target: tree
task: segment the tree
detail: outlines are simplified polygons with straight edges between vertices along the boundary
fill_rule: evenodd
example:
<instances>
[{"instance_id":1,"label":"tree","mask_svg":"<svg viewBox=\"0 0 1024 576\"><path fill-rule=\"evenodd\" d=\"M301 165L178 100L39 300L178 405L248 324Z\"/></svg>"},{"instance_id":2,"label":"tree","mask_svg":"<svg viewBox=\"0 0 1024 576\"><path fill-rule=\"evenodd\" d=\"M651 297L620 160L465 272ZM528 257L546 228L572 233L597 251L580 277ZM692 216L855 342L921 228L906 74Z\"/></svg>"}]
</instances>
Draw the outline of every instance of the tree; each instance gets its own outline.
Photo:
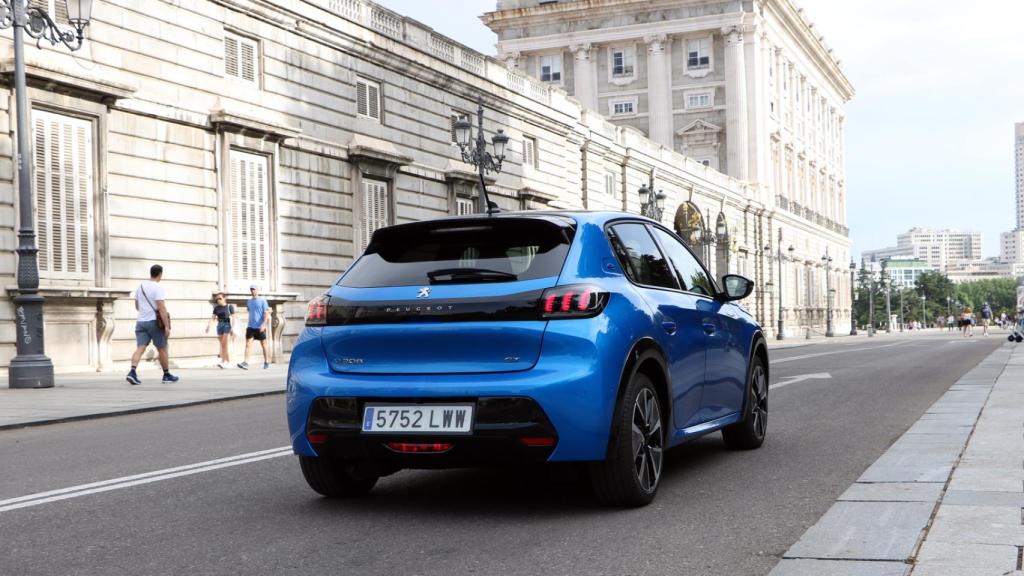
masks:
<instances>
[{"instance_id":1,"label":"tree","mask_svg":"<svg viewBox=\"0 0 1024 576\"><path fill-rule=\"evenodd\" d=\"M963 304L968 305L977 310L986 302L990 305L995 316L1005 311L1008 315L1015 314L1017 281L1013 278L999 278L995 279L985 279L962 283L956 286L956 296Z\"/></svg>"}]
</instances>

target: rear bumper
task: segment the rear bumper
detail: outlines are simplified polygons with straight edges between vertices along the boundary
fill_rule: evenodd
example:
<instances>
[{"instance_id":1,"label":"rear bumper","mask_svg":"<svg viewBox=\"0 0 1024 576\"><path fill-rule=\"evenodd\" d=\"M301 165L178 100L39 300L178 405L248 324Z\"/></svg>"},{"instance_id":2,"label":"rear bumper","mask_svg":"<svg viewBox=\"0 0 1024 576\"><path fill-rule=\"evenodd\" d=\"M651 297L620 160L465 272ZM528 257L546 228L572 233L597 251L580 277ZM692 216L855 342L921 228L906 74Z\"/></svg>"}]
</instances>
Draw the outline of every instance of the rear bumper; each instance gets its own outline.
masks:
<instances>
[{"instance_id":1,"label":"rear bumper","mask_svg":"<svg viewBox=\"0 0 1024 576\"><path fill-rule=\"evenodd\" d=\"M553 449L541 450L524 446L516 438L523 435L510 430L486 429L476 425L472 436L449 454L452 463L463 457L466 462L488 461L490 457L514 461L525 454L529 460L540 454L550 461L588 461L604 459L608 444L610 424L622 369L631 340L606 321L597 319L550 322L545 334L542 355L530 370L476 374L444 374L432 375L342 374L332 371L327 364L317 329L304 329L293 349L287 383L287 408L292 445L296 454L307 456L334 454L363 455L368 458L393 458L393 453L382 445L383 437L362 434L357 430L331 430L326 445L313 447L308 438L311 411L318 398L341 397L358 399L363 404L366 400L436 402L501 398L526 398L538 407L547 422L531 421L549 427L558 441ZM404 436L386 441L427 442L433 438Z\"/></svg>"}]
</instances>

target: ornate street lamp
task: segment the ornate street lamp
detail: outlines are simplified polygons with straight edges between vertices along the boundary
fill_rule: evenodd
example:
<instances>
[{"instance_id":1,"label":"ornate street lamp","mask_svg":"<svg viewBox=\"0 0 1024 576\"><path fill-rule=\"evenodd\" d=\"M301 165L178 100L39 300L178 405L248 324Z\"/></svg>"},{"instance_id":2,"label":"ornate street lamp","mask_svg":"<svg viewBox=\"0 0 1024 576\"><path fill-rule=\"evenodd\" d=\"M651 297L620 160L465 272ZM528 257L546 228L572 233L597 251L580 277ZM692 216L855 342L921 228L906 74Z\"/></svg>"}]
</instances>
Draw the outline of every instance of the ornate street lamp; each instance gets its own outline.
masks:
<instances>
[{"instance_id":1,"label":"ornate street lamp","mask_svg":"<svg viewBox=\"0 0 1024 576\"><path fill-rule=\"evenodd\" d=\"M637 192L640 200L640 210L642 215L656 221L660 222L664 209L666 196L662 190L655 193L644 183Z\"/></svg>"},{"instance_id":2,"label":"ornate street lamp","mask_svg":"<svg viewBox=\"0 0 1024 576\"><path fill-rule=\"evenodd\" d=\"M43 297L39 295L39 277L35 225L33 211L30 143L27 125L27 95L25 71L24 34L35 39L38 48L45 41L53 45L61 43L73 52L83 46L85 30L91 18L92 0L65 0L67 13L74 30L62 30L40 6L27 6L25 0L0 0L0 29L13 28L14 69L19 197L18 266L17 277L18 295L14 297L16 332L16 356L9 362L9 388L48 388L54 386L53 363L45 354L43 327Z\"/></svg>"},{"instance_id":3,"label":"ornate street lamp","mask_svg":"<svg viewBox=\"0 0 1024 576\"><path fill-rule=\"evenodd\" d=\"M888 274L886 269L883 268L881 275L881 279L885 293L886 313L887 311L886 320L886 333L891 333L891 295L892 279Z\"/></svg>"},{"instance_id":4,"label":"ornate street lamp","mask_svg":"<svg viewBox=\"0 0 1024 576\"><path fill-rule=\"evenodd\" d=\"M856 318L854 312L854 302L856 298L855 287L855 277L856 265L852 258L849 266L850 272L851 298L850 305L850 316L851 324L850 335L853 336L857 335Z\"/></svg>"},{"instance_id":5,"label":"ornate street lamp","mask_svg":"<svg viewBox=\"0 0 1024 576\"><path fill-rule=\"evenodd\" d=\"M875 332L874 319L874 306L873 297L875 286L874 272L870 270L869 275L869 317L868 336L873 337ZM862 268L864 268L864 264L862 262Z\"/></svg>"},{"instance_id":6,"label":"ornate street lamp","mask_svg":"<svg viewBox=\"0 0 1024 576\"><path fill-rule=\"evenodd\" d=\"M483 213L492 214L499 211L497 204L489 200L486 187L485 176L487 172L500 173L505 155L505 149L509 139L502 129L498 129L496 134L491 138L494 154L488 153L483 124L484 112L482 102L478 102L477 119L477 130L475 140L472 133L472 125L468 118L464 116L459 118L455 124L456 139L464 162L471 164L478 169Z\"/></svg>"},{"instance_id":7,"label":"ornate street lamp","mask_svg":"<svg viewBox=\"0 0 1024 576\"><path fill-rule=\"evenodd\" d=\"M778 257L777 255L778 264L779 296L778 311L777 330L776 339L781 340L785 339L784 332L783 303L782 281L783 275L783 263L782 244L780 240L778 248ZM791 259L795 249L791 244L787 250Z\"/></svg>"},{"instance_id":8,"label":"ornate street lamp","mask_svg":"<svg viewBox=\"0 0 1024 576\"><path fill-rule=\"evenodd\" d=\"M826 253L821 257L825 268L826 280L826 303L827 307L826 324L826 337L834 337L833 322L832 293L830 273L831 275L831 264L833 260L828 251L828 247L826 247Z\"/></svg>"}]
</instances>

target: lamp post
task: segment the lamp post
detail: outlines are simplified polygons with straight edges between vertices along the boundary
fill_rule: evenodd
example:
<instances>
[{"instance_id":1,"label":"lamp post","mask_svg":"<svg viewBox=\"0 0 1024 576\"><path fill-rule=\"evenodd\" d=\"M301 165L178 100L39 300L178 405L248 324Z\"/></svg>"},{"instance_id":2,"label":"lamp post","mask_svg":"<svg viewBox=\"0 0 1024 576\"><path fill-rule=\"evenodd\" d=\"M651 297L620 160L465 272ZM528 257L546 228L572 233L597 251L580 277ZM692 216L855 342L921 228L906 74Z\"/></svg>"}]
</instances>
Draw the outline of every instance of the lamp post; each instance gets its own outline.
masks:
<instances>
[{"instance_id":1,"label":"lamp post","mask_svg":"<svg viewBox=\"0 0 1024 576\"><path fill-rule=\"evenodd\" d=\"M830 279L832 259L828 251L828 247L826 247L826 252L822 259L825 267L826 281L826 306L827 310L826 319L826 337L834 337L833 322L832 296L831 279Z\"/></svg>"},{"instance_id":2,"label":"lamp post","mask_svg":"<svg viewBox=\"0 0 1024 576\"><path fill-rule=\"evenodd\" d=\"M853 336L857 335L856 318L854 312L854 302L856 298L855 287L855 275L856 265L852 258L849 266L850 274L851 293L850 310L850 335Z\"/></svg>"},{"instance_id":3,"label":"lamp post","mask_svg":"<svg viewBox=\"0 0 1024 576\"><path fill-rule=\"evenodd\" d=\"M926 326L926 294L922 293L922 331Z\"/></svg>"},{"instance_id":4,"label":"lamp post","mask_svg":"<svg viewBox=\"0 0 1024 576\"><path fill-rule=\"evenodd\" d=\"M638 195L641 203L640 209L642 215L656 221L660 222L663 212L666 195L661 191L655 193L643 183L638 191Z\"/></svg>"},{"instance_id":5,"label":"lamp post","mask_svg":"<svg viewBox=\"0 0 1024 576\"><path fill-rule=\"evenodd\" d=\"M874 274L873 271L869 273L869 317L868 336L873 337L875 332L874 319L874 305L873 301L874 287Z\"/></svg>"},{"instance_id":6,"label":"lamp post","mask_svg":"<svg viewBox=\"0 0 1024 576\"><path fill-rule=\"evenodd\" d=\"M882 272L882 283L885 290L886 316L886 333L892 333L891 324L891 295L892 279L884 268Z\"/></svg>"},{"instance_id":7,"label":"lamp post","mask_svg":"<svg viewBox=\"0 0 1024 576\"><path fill-rule=\"evenodd\" d=\"M65 0L68 19L74 30L61 30L42 7L30 6L23 0L0 0L0 29L13 28L15 106L16 115L19 217L17 286L19 294L13 298L16 329L16 356L11 360L9 368L9 388L48 388L54 386L53 363L45 353L44 342L43 297L39 295L39 275L31 183L32 181L27 112L28 107L25 70L24 35L34 38L38 47L45 41L53 45L60 43L73 52L83 46L85 30L91 17L92 0Z\"/></svg>"},{"instance_id":8,"label":"lamp post","mask_svg":"<svg viewBox=\"0 0 1024 576\"><path fill-rule=\"evenodd\" d=\"M776 340L784 340L783 296L782 290L783 286L782 280L783 278L783 263L782 244L780 240L778 248L778 275L779 291L778 314ZM791 244L787 250L791 259L795 248Z\"/></svg>"},{"instance_id":9,"label":"lamp post","mask_svg":"<svg viewBox=\"0 0 1024 576\"><path fill-rule=\"evenodd\" d=\"M489 200L486 187L485 176L487 172L500 173L505 154L505 149L509 139L502 129L498 129L491 141L494 151L493 155L487 151L487 145L483 126L484 112L482 102L478 100L477 119L477 129L475 139L472 133L472 123L464 116L459 118L455 123L456 138L463 161L477 167L481 192L480 201L484 212L490 214L499 211L497 204Z\"/></svg>"},{"instance_id":10,"label":"lamp post","mask_svg":"<svg viewBox=\"0 0 1024 576\"><path fill-rule=\"evenodd\" d=\"M902 288L899 295L900 297L900 304L899 325L900 323L899 331L902 332L904 331L904 326L905 322L904 315L904 310L903 295L904 291Z\"/></svg>"}]
</instances>

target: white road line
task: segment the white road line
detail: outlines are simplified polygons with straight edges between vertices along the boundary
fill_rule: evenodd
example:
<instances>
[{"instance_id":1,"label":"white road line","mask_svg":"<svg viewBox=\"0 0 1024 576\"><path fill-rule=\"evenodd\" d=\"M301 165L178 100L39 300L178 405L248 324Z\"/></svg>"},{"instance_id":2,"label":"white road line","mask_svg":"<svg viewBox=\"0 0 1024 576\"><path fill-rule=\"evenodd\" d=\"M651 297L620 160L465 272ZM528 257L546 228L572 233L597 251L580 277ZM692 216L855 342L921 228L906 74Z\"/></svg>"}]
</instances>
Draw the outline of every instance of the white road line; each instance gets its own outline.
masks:
<instances>
[{"instance_id":1,"label":"white road line","mask_svg":"<svg viewBox=\"0 0 1024 576\"><path fill-rule=\"evenodd\" d=\"M774 390L791 384L813 379L831 379L830 373L816 373L812 374L807 374L789 377L785 380L776 384L770 385L769 389Z\"/></svg>"},{"instance_id":2,"label":"white road line","mask_svg":"<svg viewBox=\"0 0 1024 576\"><path fill-rule=\"evenodd\" d=\"M0 512L4 512L51 502L140 485L250 463L292 454L290 445L278 448L254 452L197 463L85 484L8 499L0 501Z\"/></svg>"},{"instance_id":3,"label":"white road line","mask_svg":"<svg viewBox=\"0 0 1024 576\"><path fill-rule=\"evenodd\" d=\"M910 340L904 340L895 343L877 346L838 350L789 357L769 360L771 365L822 356L852 352L885 348L906 344Z\"/></svg>"}]
</instances>

